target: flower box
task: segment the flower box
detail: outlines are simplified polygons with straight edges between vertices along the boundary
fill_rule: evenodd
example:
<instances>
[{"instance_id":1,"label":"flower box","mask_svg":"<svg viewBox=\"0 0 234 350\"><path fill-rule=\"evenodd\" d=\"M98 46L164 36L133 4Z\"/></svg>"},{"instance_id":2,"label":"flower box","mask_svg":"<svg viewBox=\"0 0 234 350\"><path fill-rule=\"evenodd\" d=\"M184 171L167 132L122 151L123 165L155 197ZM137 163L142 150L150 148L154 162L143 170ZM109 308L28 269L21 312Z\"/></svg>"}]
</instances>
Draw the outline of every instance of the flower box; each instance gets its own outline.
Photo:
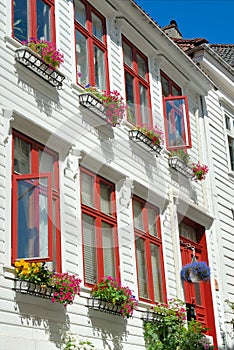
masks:
<instances>
[{"instance_id":1,"label":"flower box","mask_svg":"<svg viewBox=\"0 0 234 350\"><path fill-rule=\"evenodd\" d=\"M88 303L87 307L90 309L96 310L120 316L122 316L121 310L121 306L116 304L115 305L109 302L101 300L102 299L96 298L88 298Z\"/></svg>"},{"instance_id":2,"label":"flower box","mask_svg":"<svg viewBox=\"0 0 234 350\"><path fill-rule=\"evenodd\" d=\"M105 108L103 105L102 101L100 100L95 96L91 93L90 93L86 92L88 93L83 93L79 95L79 102L83 107L87 108L92 111L103 119L106 120Z\"/></svg>"},{"instance_id":3,"label":"flower box","mask_svg":"<svg viewBox=\"0 0 234 350\"><path fill-rule=\"evenodd\" d=\"M23 294L27 294L39 297L50 299L52 299L54 291L54 288L43 285L37 284L33 282L22 280L15 280L15 287L12 289Z\"/></svg>"},{"instance_id":4,"label":"flower box","mask_svg":"<svg viewBox=\"0 0 234 350\"><path fill-rule=\"evenodd\" d=\"M17 49L16 50L16 61L20 63L38 75L49 83L53 86L58 88L62 88L62 83L65 78L65 76L56 69L51 68L50 65L44 62L40 55L35 52L28 47L24 46Z\"/></svg>"},{"instance_id":5,"label":"flower box","mask_svg":"<svg viewBox=\"0 0 234 350\"><path fill-rule=\"evenodd\" d=\"M192 178L193 176L193 172L192 168L188 165L182 160L179 157L175 156L171 156L173 157L169 157L169 165L172 169L173 168L182 174L189 178Z\"/></svg>"},{"instance_id":6,"label":"flower box","mask_svg":"<svg viewBox=\"0 0 234 350\"><path fill-rule=\"evenodd\" d=\"M132 129L134 130L129 130L129 139L134 141L135 142L140 142L143 148L148 151L148 150L156 152L158 154L160 154L162 147L154 142L147 136L144 133L137 129Z\"/></svg>"}]
</instances>

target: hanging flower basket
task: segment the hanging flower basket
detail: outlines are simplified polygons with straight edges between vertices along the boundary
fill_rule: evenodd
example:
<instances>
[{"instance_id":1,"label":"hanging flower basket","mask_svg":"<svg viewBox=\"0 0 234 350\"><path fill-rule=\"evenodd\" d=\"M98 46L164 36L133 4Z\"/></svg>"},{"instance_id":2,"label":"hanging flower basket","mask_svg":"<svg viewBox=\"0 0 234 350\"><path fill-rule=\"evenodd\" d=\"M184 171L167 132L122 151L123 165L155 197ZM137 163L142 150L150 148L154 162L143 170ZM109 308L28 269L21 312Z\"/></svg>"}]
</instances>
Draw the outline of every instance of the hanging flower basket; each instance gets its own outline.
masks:
<instances>
[{"instance_id":1,"label":"hanging flower basket","mask_svg":"<svg viewBox=\"0 0 234 350\"><path fill-rule=\"evenodd\" d=\"M23 46L15 50L16 54L16 61L20 63L32 71L45 80L50 84L55 87L60 88L62 87L62 83L65 78L65 76L56 69L51 67L51 66L42 59L40 55L32 50L28 47L27 46Z\"/></svg>"},{"instance_id":2,"label":"hanging flower basket","mask_svg":"<svg viewBox=\"0 0 234 350\"><path fill-rule=\"evenodd\" d=\"M135 142L139 142L144 149L148 151L148 150L156 152L158 154L160 154L162 147L157 143L141 131L137 129L132 129L134 130L129 130L129 139L134 141Z\"/></svg>"},{"instance_id":3,"label":"hanging flower basket","mask_svg":"<svg viewBox=\"0 0 234 350\"><path fill-rule=\"evenodd\" d=\"M23 294L26 294L44 298L51 299L53 297L55 289L52 287L51 287L44 285L37 284L33 282L22 280L15 280L15 287L12 289Z\"/></svg>"},{"instance_id":4,"label":"hanging flower basket","mask_svg":"<svg viewBox=\"0 0 234 350\"><path fill-rule=\"evenodd\" d=\"M186 281L192 283L198 283L202 281L209 281L210 277L210 269L206 262L202 261L201 262L197 261L195 261L182 267L180 274L181 276L182 281Z\"/></svg>"},{"instance_id":5,"label":"hanging flower basket","mask_svg":"<svg viewBox=\"0 0 234 350\"><path fill-rule=\"evenodd\" d=\"M189 178L192 178L193 176L193 171L191 167L185 163L182 159L177 156L170 156L168 162L169 160L169 166L174 169L176 170L185 176Z\"/></svg>"}]
</instances>

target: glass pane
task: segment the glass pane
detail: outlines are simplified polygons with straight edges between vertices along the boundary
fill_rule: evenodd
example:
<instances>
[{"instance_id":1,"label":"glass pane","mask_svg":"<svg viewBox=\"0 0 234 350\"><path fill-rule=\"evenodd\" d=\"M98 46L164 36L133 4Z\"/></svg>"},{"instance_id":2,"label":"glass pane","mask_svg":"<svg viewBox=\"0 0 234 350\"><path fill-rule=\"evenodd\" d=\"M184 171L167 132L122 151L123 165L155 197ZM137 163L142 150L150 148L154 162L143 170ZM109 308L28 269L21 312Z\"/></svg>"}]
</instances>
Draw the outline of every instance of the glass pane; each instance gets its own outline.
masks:
<instances>
[{"instance_id":1,"label":"glass pane","mask_svg":"<svg viewBox=\"0 0 234 350\"><path fill-rule=\"evenodd\" d=\"M139 292L139 296L145 298L149 297L148 296L148 285L146 269L145 249L144 246L144 240L141 239L137 237L136 242L137 262L138 283Z\"/></svg>"},{"instance_id":2,"label":"glass pane","mask_svg":"<svg viewBox=\"0 0 234 350\"><path fill-rule=\"evenodd\" d=\"M102 237L103 251L103 255L104 263L103 261L104 267L104 276L110 275L109 276L115 277L115 265L114 246L113 231L113 227L110 225L106 223L102 223Z\"/></svg>"},{"instance_id":3,"label":"glass pane","mask_svg":"<svg viewBox=\"0 0 234 350\"><path fill-rule=\"evenodd\" d=\"M57 243L56 228L57 230L56 223L56 208L58 201L54 199L53 198L52 207L52 220L53 226L52 224L53 235L52 233L53 241L53 269L56 270L57 254Z\"/></svg>"},{"instance_id":4,"label":"glass pane","mask_svg":"<svg viewBox=\"0 0 234 350\"><path fill-rule=\"evenodd\" d=\"M105 61L104 52L94 45L94 60L95 78L96 86L100 89L105 90L106 86L106 80L105 65Z\"/></svg>"},{"instance_id":5,"label":"glass pane","mask_svg":"<svg viewBox=\"0 0 234 350\"><path fill-rule=\"evenodd\" d=\"M141 117L142 125L148 125L149 127L149 114L148 101L147 90L143 85L139 84L140 94L140 103Z\"/></svg>"},{"instance_id":6,"label":"glass pane","mask_svg":"<svg viewBox=\"0 0 234 350\"><path fill-rule=\"evenodd\" d=\"M229 116L225 115L225 119L226 129L230 131L231 131L231 125Z\"/></svg>"},{"instance_id":7,"label":"glass pane","mask_svg":"<svg viewBox=\"0 0 234 350\"><path fill-rule=\"evenodd\" d=\"M81 173L81 180L82 198L82 204L92 207L94 207L94 203L93 188L93 177L87 174L83 173Z\"/></svg>"},{"instance_id":8,"label":"glass pane","mask_svg":"<svg viewBox=\"0 0 234 350\"><path fill-rule=\"evenodd\" d=\"M52 175L52 185L54 188L54 156L48 153L41 150L39 150L39 172L42 173L51 173ZM40 183L45 185L44 178L42 178L41 180L40 178Z\"/></svg>"},{"instance_id":9,"label":"glass pane","mask_svg":"<svg viewBox=\"0 0 234 350\"><path fill-rule=\"evenodd\" d=\"M132 67L133 58L132 57L132 49L127 43L123 42L123 49L124 63L128 65L130 67Z\"/></svg>"},{"instance_id":10,"label":"glass pane","mask_svg":"<svg viewBox=\"0 0 234 350\"><path fill-rule=\"evenodd\" d=\"M171 92L172 96L180 96L181 94L181 93L180 89L179 89L173 85L172 86L172 94Z\"/></svg>"},{"instance_id":11,"label":"glass pane","mask_svg":"<svg viewBox=\"0 0 234 350\"><path fill-rule=\"evenodd\" d=\"M195 283L193 284L195 289L196 303L198 305L202 305L201 294L200 290L200 286L199 283Z\"/></svg>"},{"instance_id":12,"label":"glass pane","mask_svg":"<svg viewBox=\"0 0 234 350\"><path fill-rule=\"evenodd\" d=\"M143 60L143 57L138 54L137 55L137 60L138 70L138 74L145 79L146 77L146 63L144 58Z\"/></svg>"},{"instance_id":13,"label":"glass pane","mask_svg":"<svg viewBox=\"0 0 234 350\"><path fill-rule=\"evenodd\" d=\"M186 117L185 101L182 97L182 99L170 100L166 100L166 110L167 126L168 142L170 147L179 146L187 146L188 144L188 129Z\"/></svg>"},{"instance_id":14,"label":"glass pane","mask_svg":"<svg viewBox=\"0 0 234 350\"><path fill-rule=\"evenodd\" d=\"M26 41L28 38L28 11L27 0L15 0L13 1L14 7L14 24L13 22L14 38L15 38L21 41Z\"/></svg>"},{"instance_id":15,"label":"glass pane","mask_svg":"<svg viewBox=\"0 0 234 350\"><path fill-rule=\"evenodd\" d=\"M112 214L111 199L112 190L110 186L108 186L101 182L100 185L100 199L101 211L106 214L109 215L111 215Z\"/></svg>"},{"instance_id":16,"label":"glass pane","mask_svg":"<svg viewBox=\"0 0 234 350\"><path fill-rule=\"evenodd\" d=\"M154 294L154 297L156 301L160 301L162 300L161 281L161 271L160 264L159 251L159 247L153 244L150 244L151 254L152 271L153 275Z\"/></svg>"},{"instance_id":17,"label":"glass pane","mask_svg":"<svg viewBox=\"0 0 234 350\"><path fill-rule=\"evenodd\" d=\"M134 78L128 73L126 73L125 82L126 95L126 99L128 106L128 120L133 123L135 124L136 122L135 110L134 97Z\"/></svg>"},{"instance_id":18,"label":"glass pane","mask_svg":"<svg viewBox=\"0 0 234 350\"><path fill-rule=\"evenodd\" d=\"M180 223L179 226L179 232L180 236L187 238L195 242L199 241L197 239L197 234L196 229L184 223Z\"/></svg>"},{"instance_id":19,"label":"glass pane","mask_svg":"<svg viewBox=\"0 0 234 350\"><path fill-rule=\"evenodd\" d=\"M78 83L84 86L88 85L89 83L88 63L88 59L87 38L78 31L76 31L76 53L77 69Z\"/></svg>"},{"instance_id":20,"label":"glass pane","mask_svg":"<svg viewBox=\"0 0 234 350\"><path fill-rule=\"evenodd\" d=\"M134 224L135 228L139 229L143 231L144 229L143 223L142 210L142 203L139 202L134 200L133 202L134 216Z\"/></svg>"},{"instance_id":21,"label":"glass pane","mask_svg":"<svg viewBox=\"0 0 234 350\"><path fill-rule=\"evenodd\" d=\"M102 41L103 35L103 25L101 19L94 14L93 12L92 15L92 32L94 36L98 38L98 39Z\"/></svg>"},{"instance_id":22,"label":"glass pane","mask_svg":"<svg viewBox=\"0 0 234 350\"><path fill-rule=\"evenodd\" d=\"M79 0L75 0L75 18L84 28L86 25L86 8L84 4Z\"/></svg>"},{"instance_id":23,"label":"glass pane","mask_svg":"<svg viewBox=\"0 0 234 350\"><path fill-rule=\"evenodd\" d=\"M37 0L37 37L38 39L43 38L49 41L51 40L51 35L50 16L50 6L49 6L42 0Z\"/></svg>"},{"instance_id":24,"label":"glass pane","mask_svg":"<svg viewBox=\"0 0 234 350\"><path fill-rule=\"evenodd\" d=\"M47 193L43 191L37 180L39 179L32 179L28 180L18 180L18 258L44 258L48 257L48 202Z\"/></svg>"},{"instance_id":25,"label":"glass pane","mask_svg":"<svg viewBox=\"0 0 234 350\"><path fill-rule=\"evenodd\" d=\"M168 80L163 76L161 76L162 93L162 95L166 97L170 95L169 84Z\"/></svg>"},{"instance_id":26,"label":"glass pane","mask_svg":"<svg viewBox=\"0 0 234 350\"><path fill-rule=\"evenodd\" d=\"M230 158L231 170L234 171L234 139L230 137L228 137L229 151Z\"/></svg>"},{"instance_id":27,"label":"glass pane","mask_svg":"<svg viewBox=\"0 0 234 350\"><path fill-rule=\"evenodd\" d=\"M31 172L30 163L30 154L31 148L30 144L17 137L15 137L14 142L14 170L16 173L23 174L28 174Z\"/></svg>"},{"instance_id":28,"label":"glass pane","mask_svg":"<svg viewBox=\"0 0 234 350\"><path fill-rule=\"evenodd\" d=\"M97 265L96 248L95 227L95 222L94 218L84 214L82 217L83 227L83 234L84 264L85 278L85 282L93 284L93 283L97 282Z\"/></svg>"},{"instance_id":29,"label":"glass pane","mask_svg":"<svg viewBox=\"0 0 234 350\"><path fill-rule=\"evenodd\" d=\"M150 234L156 237L158 236L156 220L157 220L157 214L156 210L152 208L148 208L148 223L149 227L148 229Z\"/></svg>"}]
</instances>

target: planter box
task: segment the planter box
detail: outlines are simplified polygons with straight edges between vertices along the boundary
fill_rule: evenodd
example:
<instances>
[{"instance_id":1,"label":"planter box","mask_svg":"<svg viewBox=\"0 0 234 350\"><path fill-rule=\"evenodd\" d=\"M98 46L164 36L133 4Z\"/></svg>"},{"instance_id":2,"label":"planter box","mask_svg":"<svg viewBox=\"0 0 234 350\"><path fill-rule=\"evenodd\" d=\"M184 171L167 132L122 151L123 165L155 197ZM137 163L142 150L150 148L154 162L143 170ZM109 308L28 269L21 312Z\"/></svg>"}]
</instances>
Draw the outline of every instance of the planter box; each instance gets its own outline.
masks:
<instances>
[{"instance_id":1,"label":"planter box","mask_svg":"<svg viewBox=\"0 0 234 350\"><path fill-rule=\"evenodd\" d=\"M96 114L100 116L102 119L106 120L105 109L102 103L102 101L97 98L97 97L90 93L84 93L79 95L79 102L83 107L87 108L92 111Z\"/></svg>"},{"instance_id":2,"label":"planter box","mask_svg":"<svg viewBox=\"0 0 234 350\"><path fill-rule=\"evenodd\" d=\"M163 320L164 314L155 312L151 310L148 310L144 312L143 311L141 319L145 322L161 322L162 318Z\"/></svg>"},{"instance_id":3,"label":"planter box","mask_svg":"<svg viewBox=\"0 0 234 350\"><path fill-rule=\"evenodd\" d=\"M148 137L143 133L140 131L136 129L137 130L129 130L129 139L134 141L135 142L139 142L144 149L148 151L153 151L160 155L162 148L160 145L156 144Z\"/></svg>"},{"instance_id":4,"label":"planter box","mask_svg":"<svg viewBox=\"0 0 234 350\"><path fill-rule=\"evenodd\" d=\"M20 63L38 75L45 80L50 84L55 87L60 88L62 87L62 83L65 78L65 76L56 69L52 69L47 63L45 63L39 55L26 46L24 46L17 49L16 50L16 61Z\"/></svg>"},{"instance_id":5,"label":"planter box","mask_svg":"<svg viewBox=\"0 0 234 350\"><path fill-rule=\"evenodd\" d=\"M120 316L122 316L121 309L122 308L118 305L115 305L111 303L107 302L97 298L88 298L88 303L87 307L90 309L96 310Z\"/></svg>"},{"instance_id":6,"label":"planter box","mask_svg":"<svg viewBox=\"0 0 234 350\"><path fill-rule=\"evenodd\" d=\"M169 158L169 166L175 169L182 174L189 178L192 178L193 176L193 172L191 167L190 167L182 161L179 157L175 156Z\"/></svg>"},{"instance_id":7,"label":"planter box","mask_svg":"<svg viewBox=\"0 0 234 350\"><path fill-rule=\"evenodd\" d=\"M27 294L39 297L50 299L53 297L54 289L54 288L42 285L37 284L32 282L21 280L15 280L15 287L12 289L23 294Z\"/></svg>"}]
</instances>

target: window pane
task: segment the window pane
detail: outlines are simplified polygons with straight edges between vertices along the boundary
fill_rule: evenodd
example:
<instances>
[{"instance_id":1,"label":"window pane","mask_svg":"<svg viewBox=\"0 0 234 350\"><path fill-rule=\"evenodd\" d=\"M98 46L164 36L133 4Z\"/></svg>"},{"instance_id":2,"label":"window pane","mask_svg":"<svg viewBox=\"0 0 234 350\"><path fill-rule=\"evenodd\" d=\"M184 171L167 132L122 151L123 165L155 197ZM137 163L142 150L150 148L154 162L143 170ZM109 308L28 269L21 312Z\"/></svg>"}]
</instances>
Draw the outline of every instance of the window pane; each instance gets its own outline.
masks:
<instances>
[{"instance_id":1,"label":"window pane","mask_svg":"<svg viewBox=\"0 0 234 350\"><path fill-rule=\"evenodd\" d=\"M45 2L41 0L37 0L37 37L38 39L43 38L47 40L51 40L51 36L50 19L50 6L48 6Z\"/></svg>"},{"instance_id":2,"label":"window pane","mask_svg":"<svg viewBox=\"0 0 234 350\"><path fill-rule=\"evenodd\" d=\"M75 0L75 18L84 28L86 25L86 8L84 4L79 0Z\"/></svg>"},{"instance_id":3,"label":"window pane","mask_svg":"<svg viewBox=\"0 0 234 350\"><path fill-rule=\"evenodd\" d=\"M52 175L52 185L54 188L54 160L55 162L54 156L48 153L41 150L39 150L39 172L42 173L51 173ZM45 184L44 179L43 177L40 181L41 184Z\"/></svg>"},{"instance_id":4,"label":"window pane","mask_svg":"<svg viewBox=\"0 0 234 350\"><path fill-rule=\"evenodd\" d=\"M44 192L38 183L38 179L33 179L29 180L18 180L18 258L44 258L48 257L48 202L47 193Z\"/></svg>"},{"instance_id":5,"label":"window pane","mask_svg":"<svg viewBox=\"0 0 234 350\"><path fill-rule=\"evenodd\" d=\"M169 84L168 80L163 76L161 76L162 91L162 95L166 97L170 95Z\"/></svg>"},{"instance_id":6,"label":"window pane","mask_svg":"<svg viewBox=\"0 0 234 350\"><path fill-rule=\"evenodd\" d=\"M124 63L128 65L130 67L132 67L133 58L132 55L132 50L131 48L127 43L123 42L123 49Z\"/></svg>"},{"instance_id":7,"label":"window pane","mask_svg":"<svg viewBox=\"0 0 234 350\"><path fill-rule=\"evenodd\" d=\"M228 137L229 151L230 158L231 170L234 171L234 139L230 137Z\"/></svg>"},{"instance_id":8,"label":"window pane","mask_svg":"<svg viewBox=\"0 0 234 350\"><path fill-rule=\"evenodd\" d=\"M83 226L83 236L84 262L85 278L85 282L93 284L93 283L97 282L97 265L96 248L95 227L95 219L87 215L83 214L82 218Z\"/></svg>"},{"instance_id":9,"label":"window pane","mask_svg":"<svg viewBox=\"0 0 234 350\"><path fill-rule=\"evenodd\" d=\"M115 265L114 246L113 232L113 228L110 224L104 223L102 223L102 242L103 246L104 272L104 276L111 275L109 276L115 277Z\"/></svg>"},{"instance_id":10,"label":"window pane","mask_svg":"<svg viewBox=\"0 0 234 350\"><path fill-rule=\"evenodd\" d=\"M93 177L85 173L81 173L81 180L82 198L82 204L92 207L94 207L94 203L93 188Z\"/></svg>"},{"instance_id":11,"label":"window pane","mask_svg":"<svg viewBox=\"0 0 234 350\"><path fill-rule=\"evenodd\" d=\"M134 224L135 228L139 229L143 231L144 229L143 225L142 210L142 204L139 202L134 200L133 202L134 216Z\"/></svg>"},{"instance_id":12,"label":"window pane","mask_svg":"<svg viewBox=\"0 0 234 350\"><path fill-rule=\"evenodd\" d=\"M138 70L138 74L145 79L146 75L146 66L145 59L143 59L143 57L138 54L137 53L137 58Z\"/></svg>"},{"instance_id":13,"label":"window pane","mask_svg":"<svg viewBox=\"0 0 234 350\"><path fill-rule=\"evenodd\" d=\"M148 286L146 269L146 265L145 260L146 262L145 255L144 240L137 237L136 242L137 262L138 281L139 295L140 297L147 298L148 296Z\"/></svg>"},{"instance_id":14,"label":"window pane","mask_svg":"<svg viewBox=\"0 0 234 350\"><path fill-rule=\"evenodd\" d=\"M148 229L150 234L156 237L158 236L156 220L157 220L157 214L156 210L152 208L148 208L148 225L149 225Z\"/></svg>"},{"instance_id":15,"label":"window pane","mask_svg":"<svg viewBox=\"0 0 234 350\"><path fill-rule=\"evenodd\" d=\"M229 116L225 115L225 119L226 129L230 131L231 131L231 125Z\"/></svg>"},{"instance_id":16,"label":"window pane","mask_svg":"<svg viewBox=\"0 0 234 350\"><path fill-rule=\"evenodd\" d=\"M195 283L193 284L195 289L196 303L198 305L202 305L201 294L200 290L200 286L199 283Z\"/></svg>"},{"instance_id":17,"label":"window pane","mask_svg":"<svg viewBox=\"0 0 234 350\"><path fill-rule=\"evenodd\" d=\"M92 14L92 32L94 36L98 38L98 39L102 41L103 35L103 27L101 19L98 17L93 13Z\"/></svg>"},{"instance_id":18,"label":"window pane","mask_svg":"<svg viewBox=\"0 0 234 350\"><path fill-rule=\"evenodd\" d=\"M78 82L83 86L84 86L88 85L89 81L88 68L88 59L87 40L85 36L83 35L78 31L76 31L76 52L77 68Z\"/></svg>"},{"instance_id":19,"label":"window pane","mask_svg":"<svg viewBox=\"0 0 234 350\"><path fill-rule=\"evenodd\" d=\"M187 238L195 242L198 242L196 229L182 222L182 223L179 224L179 232L180 236Z\"/></svg>"},{"instance_id":20,"label":"window pane","mask_svg":"<svg viewBox=\"0 0 234 350\"><path fill-rule=\"evenodd\" d=\"M180 96L181 95L181 91L176 87L173 85L172 86L172 94L171 92L172 96Z\"/></svg>"},{"instance_id":21,"label":"window pane","mask_svg":"<svg viewBox=\"0 0 234 350\"><path fill-rule=\"evenodd\" d=\"M28 38L28 9L27 0L15 0L13 1L14 7L14 21L13 25L14 33L14 38L15 38L21 41L26 41Z\"/></svg>"},{"instance_id":22,"label":"window pane","mask_svg":"<svg viewBox=\"0 0 234 350\"><path fill-rule=\"evenodd\" d=\"M160 301L162 300L161 281L162 280L161 275L160 263L159 254L159 247L151 243L150 245L151 253L152 272L153 276L154 293L154 297L156 301Z\"/></svg>"},{"instance_id":23,"label":"window pane","mask_svg":"<svg viewBox=\"0 0 234 350\"><path fill-rule=\"evenodd\" d=\"M141 115L142 125L149 125L149 110L148 105L147 90L143 85L139 84L140 94L140 105Z\"/></svg>"},{"instance_id":24,"label":"window pane","mask_svg":"<svg viewBox=\"0 0 234 350\"><path fill-rule=\"evenodd\" d=\"M110 186L108 186L101 182L100 185L100 199L101 211L106 214L109 215L113 214L112 213L111 202L111 198L112 190Z\"/></svg>"},{"instance_id":25,"label":"window pane","mask_svg":"<svg viewBox=\"0 0 234 350\"><path fill-rule=\"evenodd\" d=\"M134 82L134 78L128 73L126 73L125 81L126 97L127 102L128 106L128 120L135 124L136 122L134 99L134 85L133 87Z\"/></svg>"},{"instance_id":26,"label":"window pane","mask_svg":"<svg viewBox=\"0 0 234 350\"><path fill-rule=\"evenodd\" d=\"M31 172L30 165L30 154L31 148L30 144L17 137L15 137L14 142L14 170L16 173L23 174L28 174Z\"/></svg>"},{"instance_id":27,"label":"window pane","mask_svg":"<svg viewBox=\"0 0 234 350\"><path fill-rule=\"evenodd\" d=\"M99 89L103 89L103 91L106 87L106 80L105 67L105 63L104 52L94 45L94 61L95 79L96 85Z\"/></svg>"}]
</instances>

